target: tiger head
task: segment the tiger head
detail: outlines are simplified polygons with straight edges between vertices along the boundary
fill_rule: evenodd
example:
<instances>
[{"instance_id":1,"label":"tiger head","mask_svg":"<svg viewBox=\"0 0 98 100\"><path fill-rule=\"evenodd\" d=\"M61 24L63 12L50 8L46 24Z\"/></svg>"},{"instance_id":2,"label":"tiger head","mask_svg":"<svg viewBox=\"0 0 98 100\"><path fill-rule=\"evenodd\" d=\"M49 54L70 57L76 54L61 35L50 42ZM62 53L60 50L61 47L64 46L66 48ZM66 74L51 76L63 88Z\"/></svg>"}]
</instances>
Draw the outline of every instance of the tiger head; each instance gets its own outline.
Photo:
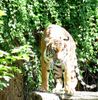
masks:
<instances>
[{"instance_id":1,"label":"tiger head","mask_svg":"<svg viewBox=\"0 0 98 100\"><path fill-rule=\"evenodd\" d=\"M59 27L51 26L53 27L49 27L45 32L45 40L44 38L46 45L46 49L45 54L46 52L46 57L50 58L54 58L63 60L65 56L63 55L66 55L67 51L66 53L67 49L68 45L67 45L69 40L69 36L65 35L65 33L66 31L62 28L58 26Z\"/></svg>"}]
</instances>

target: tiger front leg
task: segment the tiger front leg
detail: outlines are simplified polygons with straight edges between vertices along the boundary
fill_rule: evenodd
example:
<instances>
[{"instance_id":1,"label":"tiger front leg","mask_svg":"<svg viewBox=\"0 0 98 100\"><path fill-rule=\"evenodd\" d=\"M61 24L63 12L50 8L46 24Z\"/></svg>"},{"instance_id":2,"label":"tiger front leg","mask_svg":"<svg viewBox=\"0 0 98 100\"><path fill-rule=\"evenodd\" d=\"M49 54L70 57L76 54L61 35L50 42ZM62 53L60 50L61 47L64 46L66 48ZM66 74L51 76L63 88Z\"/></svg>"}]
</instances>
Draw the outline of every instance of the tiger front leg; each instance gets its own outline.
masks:
<instances>
[{"instance_id":1,"label":"tiger front leg","mask_svg":"<svg viewBox=\"0 0 98 100\"><path fill-rule=\"evenodd\" d=\"M52 90L54 94L55 93L61 93L63 90L62 86L63 88L63 83L62 79L57 79L56 82L56 87Z\"/></svg>"},{"instance_id":2,"label":"tiger front leg","mask_svg":"<svg viewBox=\"0 0 98 100\"><path fill-rule=\"evenodd\" d=\"M54 89L53 88L53 93L61 93L63 89L63 85L62 74L63 72L61 67L59 65L59 68L55 66L54 69L54 76L56 83L56 85Z\"/></svg>"}]
</instances>

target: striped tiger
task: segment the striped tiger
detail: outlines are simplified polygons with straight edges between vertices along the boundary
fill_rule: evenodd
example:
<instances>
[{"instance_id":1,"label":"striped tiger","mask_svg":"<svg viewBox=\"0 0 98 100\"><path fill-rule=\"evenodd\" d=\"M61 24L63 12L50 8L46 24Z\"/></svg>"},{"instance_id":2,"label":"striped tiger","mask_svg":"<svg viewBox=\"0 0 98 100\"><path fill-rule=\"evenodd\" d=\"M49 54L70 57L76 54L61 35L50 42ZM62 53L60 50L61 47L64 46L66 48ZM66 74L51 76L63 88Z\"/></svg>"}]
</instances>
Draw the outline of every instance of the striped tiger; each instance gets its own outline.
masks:
<instances>
[{"instance_id":1,"label":"striped tiger","mask_svg":"<svg viewBox=\"0 0 98 100\"><path fill-rule=\"evenodd\" d=\"M77 63L77 59L75 49L76 51L76 45L71 35L63 28L61 26L52 24L53 25L48 26L44 32L44 35L42 39L41 40L41 64L42 80L42 87L41 85L42 90L48 91L49 86L48 84L49 72L50 66L53 66L54 77L56 82L56 85L54 89L53 88L53 92L59 92L64 89L65 93L73 95L72 94L76 91L75 87L76 88L78 81L79 80L83 86L86 86L87 88L91 88L91 89L96 87L96 85L90 85L92 86L85 84L80 76L79 71L79 69ZM62 75L64 79L62 81Z\"/></svg>"}]
</instances>

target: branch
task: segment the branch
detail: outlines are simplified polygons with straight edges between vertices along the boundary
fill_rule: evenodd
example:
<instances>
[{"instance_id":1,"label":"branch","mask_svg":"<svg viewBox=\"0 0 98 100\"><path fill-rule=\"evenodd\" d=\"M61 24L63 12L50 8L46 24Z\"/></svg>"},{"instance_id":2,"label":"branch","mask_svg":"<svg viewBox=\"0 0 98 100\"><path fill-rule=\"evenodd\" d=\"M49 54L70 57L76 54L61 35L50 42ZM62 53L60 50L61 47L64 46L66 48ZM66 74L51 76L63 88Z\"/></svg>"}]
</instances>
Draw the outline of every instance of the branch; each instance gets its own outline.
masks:
<instances>
[{"instance_id":1,"label":"branch","mask_svg":"<svg viewBox=\"0 0 98 100\"><path fill-rule=\"evenodd\" d=\"M47 92L42 92L34 91L34 92L30 94L31 99L29 100L66 100L64 99L71 100L98 100L98 92L93 92L79 91L75 92L74 95L71 96L66 94L57 94L59 95Z\"/></svg>"}]
</instances>

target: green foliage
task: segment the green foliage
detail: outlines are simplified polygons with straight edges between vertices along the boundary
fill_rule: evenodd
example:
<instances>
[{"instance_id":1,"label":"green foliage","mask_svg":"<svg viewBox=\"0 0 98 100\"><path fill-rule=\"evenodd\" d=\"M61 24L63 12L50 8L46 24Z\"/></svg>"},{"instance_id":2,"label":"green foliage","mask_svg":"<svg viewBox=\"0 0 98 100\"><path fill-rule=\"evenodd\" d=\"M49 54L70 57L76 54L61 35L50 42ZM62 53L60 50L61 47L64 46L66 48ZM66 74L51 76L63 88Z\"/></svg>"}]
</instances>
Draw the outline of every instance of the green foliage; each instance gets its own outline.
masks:
<instances>
[{"instance_id":1,"label":"green foliage","mask_svg":"<svg viewBox=\"0 0 98 100\"><path fill-rule=\"evenodd\" d=\"M6 87L10 78L14 76L15 73L20 70L23 75L25 79L25 86L27 86L26 91L37 88L40 86L41 79L40 68L40 57L39 42L43 33L43 29L51 23L60 25L67 29L72 35L75 41L76 41L77 49L77 54L79 66L85 71L85 69L87 69L92 73L97 73L98 71L98 19L98 0L47 0L1 0L0 3L0 9L6 12L6 16L0 16L0 21L2 21L0 25L0 50L1 48L0 55L0 70L1 76L0 89L2 89L2 87ZM50 83L52 83L54 79L50 78ZM0 15L2 15L1 12ZM1 80L3 79L4 81Z\"/></svg>"},{"instance_id":2,"label":"green foliage","mask_svg":"<svg viewBox=\"0 0 98 100\"><path fill-rule=\"evenodd\" d=\"M20 73L23 74L25 74L24 70L23 72L24 68L22 68L22 67L25 62L25 68L28 68L25 70L29 71L27 70L30 69L28 65L27 67L27 62L31 63L29 62L33 60L30 60L31 58L34 59L34 56L36 58L34 54L34 52L32 52L31 47L32 46L26 45L23 46L21 46L17 48L15 48L11 50L11 53L3 52L5 51L0 51L0 80L1 78L0 83L0 90L1 90L5 87L9 85L9 83L10 79L14 77L16 75Z\"/></svg>"},{"instance_id":3,"label":"green foliage","mask_svg":"<svg viewBox=\"0 0 98 100\"><path fill-rule=\"evenodd\" d=\"M13 61L17 60L8 53L3 51L0 51L0 90L4 89L3 88L8 86L9 84L9 80L14 77L14 73L18 73L16 72L20 73L20 70L15 66L11 65Z\"/></svg>"}]
</instances>

